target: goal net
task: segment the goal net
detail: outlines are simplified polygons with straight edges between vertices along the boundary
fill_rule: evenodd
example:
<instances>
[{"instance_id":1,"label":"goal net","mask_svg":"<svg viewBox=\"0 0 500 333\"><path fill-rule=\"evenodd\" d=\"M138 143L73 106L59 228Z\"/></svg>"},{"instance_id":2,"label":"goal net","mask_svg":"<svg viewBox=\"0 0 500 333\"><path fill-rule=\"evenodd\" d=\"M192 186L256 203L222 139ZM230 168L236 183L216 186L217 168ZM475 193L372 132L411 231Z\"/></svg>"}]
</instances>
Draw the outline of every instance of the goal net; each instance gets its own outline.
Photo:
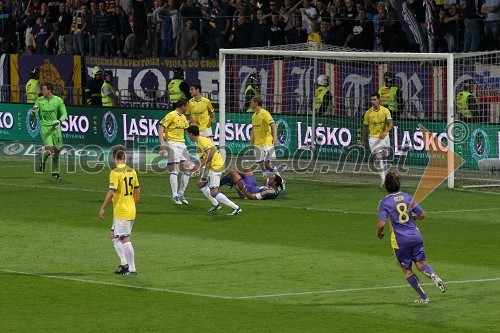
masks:
<instances>
[{"instance_id":1,"label":"goal net","mask_svg":"<svg viewBox=\"0 0 500 333\"><path fill-rule=\"evenodd\" d=\"M500 185L499 165L500 161L500 79L499 52L460 54L428 54L361 52L354 50L325 46L318 50L309 50L305 43L278 47L245 49L222 49L219 56L220 108L216 138L233 162L243 164L248 144L252 114L247 112L246 97L248 85L257 79L255 90L263 97L263 107L272 114L278 128L278 143L277 148L278 164L288 172L304 173L308 172L342 181L379 182L377 171L369 152L361 149L360 143L364 112L371 107L369 96L375 92L382 92L393 101L381 101L390 107L395 126L390 134L392 152L390 156L391 169L419 181L424 174L431 158L441 171L427 176L440 178L444 171L448 187L481 186ZM393 95L392 86L399 88L400 94ZM331 95L325 94L324 85ZM325 95L330 104L325 104Z\"/></svg>"}]
</instances>

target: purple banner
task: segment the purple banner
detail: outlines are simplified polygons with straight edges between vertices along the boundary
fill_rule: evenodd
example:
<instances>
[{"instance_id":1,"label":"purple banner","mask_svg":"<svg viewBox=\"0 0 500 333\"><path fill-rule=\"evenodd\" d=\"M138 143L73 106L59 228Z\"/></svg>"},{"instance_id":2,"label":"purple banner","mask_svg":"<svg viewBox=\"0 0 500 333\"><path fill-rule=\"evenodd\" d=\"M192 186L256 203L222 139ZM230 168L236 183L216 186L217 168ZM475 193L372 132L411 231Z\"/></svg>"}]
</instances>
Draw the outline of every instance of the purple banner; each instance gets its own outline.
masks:
<instances>
[{"instance_id":1,"label":"purple banner","mask_svg":"<svg viewBox=\"0 0 500 333\"><path fill-rule=\"evenodd\" d=\"M103 71L107 69L112 70L114 74L113 84L120 95L121 105L126 107L155 108L165 108L168 104L168 99L166 93L168 84L173 76L173 69L177 67L182 67L185 72L185 81L189 84L201 84L203 94L211 94L219 91L218 82L218 60L208 59L183 59L161 58L128 59L118 58L107 58L85 57L84 72L87 80L89 80L91 71L94 66L99 66Z\"/></svg>"}]
</instances>

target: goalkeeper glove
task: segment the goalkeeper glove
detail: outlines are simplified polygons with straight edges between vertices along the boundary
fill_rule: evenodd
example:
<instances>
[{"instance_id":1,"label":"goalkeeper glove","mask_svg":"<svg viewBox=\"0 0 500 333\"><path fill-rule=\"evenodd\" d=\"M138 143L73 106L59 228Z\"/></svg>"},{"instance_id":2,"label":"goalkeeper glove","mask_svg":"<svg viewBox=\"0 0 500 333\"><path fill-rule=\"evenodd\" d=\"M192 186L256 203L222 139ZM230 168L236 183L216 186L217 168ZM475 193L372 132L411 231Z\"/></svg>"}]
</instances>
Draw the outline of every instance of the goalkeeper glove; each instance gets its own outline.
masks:
<instances>
[{"instance_id":1,"label":"goalkeeper glove","mask_svg":"<svg viewBox=\"0 0 500 333\"><path fill-rule=\"evenodd\" d=\"M37 106L33 106L30 110L30 116L34 117L32 116L36 115L37 112L39 107Z\"/></svg>"},{"instance_id":2,"label":"goalkeeper glove","mask_svg":"<svg viewBox=\"0 0 500 333\"><path fill-rule=\"evenodd\" d=\"M57 128L59 125L60 127L61 121L60 120L57 120L53 121L54 128L55 126Z\"/></svg>"}]
</instances>

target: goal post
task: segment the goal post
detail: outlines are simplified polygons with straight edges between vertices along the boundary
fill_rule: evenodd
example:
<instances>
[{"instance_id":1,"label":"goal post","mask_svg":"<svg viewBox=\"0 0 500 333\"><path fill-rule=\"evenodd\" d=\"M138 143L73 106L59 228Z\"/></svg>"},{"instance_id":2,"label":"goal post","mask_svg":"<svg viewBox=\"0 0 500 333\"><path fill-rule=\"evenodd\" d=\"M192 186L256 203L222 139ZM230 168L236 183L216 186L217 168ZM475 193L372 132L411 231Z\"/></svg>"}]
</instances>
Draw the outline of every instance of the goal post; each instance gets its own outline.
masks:
<instances>
[{"instance_id":1,"label":"goal post","mask_svg":"<svg viewBox=\"0 0 500 333\"><path fill-rule=\"evenodd\" d=\"M363 114L369 107L369 95L386 84L386 72L393 76L392 84L402 91L402 101L394 114L394 130L390 133L393 152L392 166L397 165L411 176L417 178L422 175L434 149L446 157L447 184L449 188L466 186L470 183L500 183L500 177L494 172L482 172L478 162L483 159L499 159L500 116L499 97L500 85L499 52L488 52L469 54L437 54L359 52L354 50L323 46L323 50L308 50L306 43L277 47L242 49L221 49L219 53L219 122L216 137L229 154L240 155L245 152L252 115L246 112L244 93L252 74L260 77L260 93L264 101L263 107L271 113L278 126L280 157L293 165L306 160L314 162L313 169L318 172L329 172L341 178L343 174L366 175L362 180L373 178L367 155L363 160L365 165L358 167L358 160L353 151L359 148ZM475 97L478 110L473 119L464 121L456 106L457 95L469 80L474 80L475 88L471 95ZM332 97L330 114L318 111L316 96L319 75L326 75ZM465 160L462 166L455 165L454 151ZM466 130L466 137L457 141L457 132ZM425 138L420 126L429 132ZM477 140L478 147L474 148L472 140ZM435 137L438 145L428 141Z\"/></svg>"}]
</instances>

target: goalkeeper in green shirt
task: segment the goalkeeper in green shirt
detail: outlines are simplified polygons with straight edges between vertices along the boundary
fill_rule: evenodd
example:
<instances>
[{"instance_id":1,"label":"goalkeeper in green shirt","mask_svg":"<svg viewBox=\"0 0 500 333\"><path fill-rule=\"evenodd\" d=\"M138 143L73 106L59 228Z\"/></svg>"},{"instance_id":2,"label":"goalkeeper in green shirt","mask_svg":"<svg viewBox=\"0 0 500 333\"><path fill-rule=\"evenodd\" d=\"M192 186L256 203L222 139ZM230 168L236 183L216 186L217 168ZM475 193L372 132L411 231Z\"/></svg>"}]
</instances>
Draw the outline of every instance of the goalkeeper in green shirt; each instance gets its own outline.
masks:
<instances>
[{"instance_id":1,"label":"goalkeeper in green shirt","mask_svg":"<svg viewBox=\"0 0 500 333\"><path fill-rule=\"evenodd\" d=\"M60 148L63 144L62 139L61 124L67 117L66 107L63 100L60 97L53 95L53 85L49 83L44 83L42 86L42 96L37 99L34 106L31 111L31 116L36 116L37 112L40 116L41 132L41 136L45 149L39 164L39 171L43 172L45 168L45 164L48 157L53 154L52 163L52 176L57 179L61 178L59 171L59 162Z\"/></svg>"}]
</instances>

